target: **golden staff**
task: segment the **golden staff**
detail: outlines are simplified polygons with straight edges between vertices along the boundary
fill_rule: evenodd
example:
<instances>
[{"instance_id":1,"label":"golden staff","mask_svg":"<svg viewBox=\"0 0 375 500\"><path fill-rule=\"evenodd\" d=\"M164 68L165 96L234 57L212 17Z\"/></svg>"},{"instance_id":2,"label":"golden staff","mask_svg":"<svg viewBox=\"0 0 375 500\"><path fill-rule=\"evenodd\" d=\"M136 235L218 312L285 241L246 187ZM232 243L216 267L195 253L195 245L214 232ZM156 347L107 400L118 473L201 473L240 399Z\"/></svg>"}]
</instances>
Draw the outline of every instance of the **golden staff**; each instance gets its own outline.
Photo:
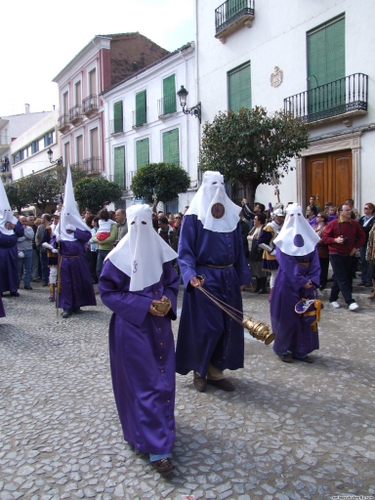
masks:
<instances>
[{"instance_id":1,"label":"golden staff","mask_svg":"<svg viewBox=\"0 0 375 500\"><path fill-rule=\"evenodd\" d=\"M275 334L270 330L270 326L264 323L255 321L251 318L243 319L243 313L232 306L231 306L220 299L216 297L201 286L196 288L206 295L207 298L209 299L225 312L234 320L246 328L249 332L255 339L263 341L267 346L275 339Z\"/></svg>"}]
</instances>

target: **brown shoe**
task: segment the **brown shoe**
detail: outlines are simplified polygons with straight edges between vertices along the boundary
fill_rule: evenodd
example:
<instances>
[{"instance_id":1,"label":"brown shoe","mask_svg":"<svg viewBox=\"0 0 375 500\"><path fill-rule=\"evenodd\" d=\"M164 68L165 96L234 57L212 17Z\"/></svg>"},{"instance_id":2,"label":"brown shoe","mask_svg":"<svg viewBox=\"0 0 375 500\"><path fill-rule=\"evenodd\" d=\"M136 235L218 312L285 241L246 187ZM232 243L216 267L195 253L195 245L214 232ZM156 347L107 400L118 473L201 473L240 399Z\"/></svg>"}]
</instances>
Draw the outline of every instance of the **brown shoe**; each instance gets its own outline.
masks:
<instances>
[{"instance_id":1,"label":"brown shoe","mask_svg":"<svg viewBox=\"0 0 375 500\"><path fill-rule=\"evenodd\" d=\"M164 458L159 460L152 462L153 467L155 468L157 472L163 475L167 475L175 469L175 467L172 463L169 458Z\"/></svg>"},{"instance_id":2,"label":"brown shoe","mask_svg":"<svg viewBox=\"0 0 375 500\"><path fill-rule=\"evenodd\" d=\"M224 391L234 391L235 389L234 385L228 380L224 378L223 379L217 380L213 380L207 379L207 383L210 385L214 386Z\"/></svg>"},{"instance_id":3,"label":"brown shoe","mask_svg":"<svg viewBox=\"0 0 375 500\"><path fill-rule=\"evenodd\" d=\"M289 353L285 355L279 355L280 360L286 363L292 363L293 361L292 362L292 357L290 353Z\"/></svg>"},{"instance_id":4,"label":"brown shoe","mask_svg":"<svg viewBox=\"0 0 375 500\"><path fill-rule=\"evenodd\" d=\"M194 378L193 382L196 389L200 392L206 392L207 382L206 378L202 378L198 373L194 372Z\"/></svg>"}]
</instances>

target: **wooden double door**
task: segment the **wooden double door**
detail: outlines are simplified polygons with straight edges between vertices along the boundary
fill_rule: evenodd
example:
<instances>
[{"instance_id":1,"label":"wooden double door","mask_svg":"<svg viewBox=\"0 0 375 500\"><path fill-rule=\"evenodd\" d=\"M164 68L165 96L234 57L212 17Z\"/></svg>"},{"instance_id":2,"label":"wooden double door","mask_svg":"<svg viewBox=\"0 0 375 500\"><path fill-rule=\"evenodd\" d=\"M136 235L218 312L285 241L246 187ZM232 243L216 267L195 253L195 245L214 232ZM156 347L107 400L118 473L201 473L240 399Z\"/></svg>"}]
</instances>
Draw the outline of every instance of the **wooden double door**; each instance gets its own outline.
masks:
<instances>
[{"instance_id":1,"label":"wooden double door","mask_svg":"<svg viewBox=\"0 0 375 500\"><path fill-rule=\"evenodd\" d=\"M351 150L339 151L341 152L328 153L312 156L306 158L306 201L309 202L310 196L316 196L316 204L323 209L325 202L330 201L337 207L349 198L352 198L352 155Z\"/></svg>"}]
</instances>

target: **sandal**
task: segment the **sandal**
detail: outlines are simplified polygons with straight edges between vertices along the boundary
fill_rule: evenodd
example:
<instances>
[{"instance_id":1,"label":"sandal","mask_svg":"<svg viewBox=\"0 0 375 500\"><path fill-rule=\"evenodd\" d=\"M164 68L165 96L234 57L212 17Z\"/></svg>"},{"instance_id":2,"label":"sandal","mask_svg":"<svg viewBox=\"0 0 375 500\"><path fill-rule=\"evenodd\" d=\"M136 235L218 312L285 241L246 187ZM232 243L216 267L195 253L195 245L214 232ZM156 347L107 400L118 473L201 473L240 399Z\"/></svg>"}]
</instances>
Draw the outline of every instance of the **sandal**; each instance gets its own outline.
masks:
<instances>
[{"instance_id":1,"label":"sandal","mask_svg":"<svg viewBox=\"0 0 375 500\"><path fill-rule=\"evenodd\" d=\"M153 467L155 468L157 472L163 475L167 475L175 469L175 467L172 463L169 458L162 458L162 459L152 462Z\"/></svg>"}]
</instances>

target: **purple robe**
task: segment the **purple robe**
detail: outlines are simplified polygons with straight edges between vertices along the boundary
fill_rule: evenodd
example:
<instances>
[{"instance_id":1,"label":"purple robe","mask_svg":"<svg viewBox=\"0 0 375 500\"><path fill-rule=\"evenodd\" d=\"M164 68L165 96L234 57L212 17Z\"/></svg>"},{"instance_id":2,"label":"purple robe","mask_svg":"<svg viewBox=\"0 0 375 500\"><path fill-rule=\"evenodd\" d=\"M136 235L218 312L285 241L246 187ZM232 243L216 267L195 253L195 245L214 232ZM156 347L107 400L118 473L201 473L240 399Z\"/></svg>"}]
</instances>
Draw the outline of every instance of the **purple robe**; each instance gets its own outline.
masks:
<instances>
[{"instance_id":1,"label":"purple robe","mask_svg":"<svg viewBox=\"0 0 375 500\"><path fill-rule=\"evenodd\" d=\"M129 292L130 279L107 259L104 263L99 280L99 289L102 301L113 313L109 329L109 345L112 380L115 399L125 440L143 453L166 454L172 451L175 438L174 404L175 398L175 365L174 342L170 319L176 319L177 296L179 285L179 278L171 263L165 263L160 281L140 291ZM172 307L167 316L156 317L147 312L153 300L160 300L164 294L171 300Z\"/></svg>"},{"instance_id":2,"label":"purple robe","mask_svg":"<svg viewBox=\"0 0 375 500\"><path fill-rule=\"evenodd\" d=\"M7 235L0 232L0 292L10 291L12 293L16 293L18 289L18 285L20 280L18 272L18 254L17 245L18 237L22 237L24 234L24 230L22 224L18 221L14 229L14 234L10 235Z\"/></svg>"},{"instance_id":3,"label":"purple robe","mask_svg":"<svg viewBox=\"0 0 375 500\"><path fill-rule=\"evenodd\" d=\"M250 283L252 279L245 255L240 222L233 232L221 233L205 230L195 214L184 217L178 248L179 257L178 261L185 288L176 352L176 371L184 375L193 370L205 378L209 363L220 370L229 369L234 370L243 367L244 357L244 330L242 325L233 319L200 291L189 284L190 279L200 274L205 276L204 288L225 303L235 308L242 320L242 300L240 286ZM223 267L210 267L210 265Z\"/></svg>"},{"instance_id":4,"label":"purple robe","mask_svg":"<svg viewBox=\"0 0 375 500\"><path fill-rule=\"evenodd\" d=\"M318 329L313 333L310 320L296 313L294 309L297 302L303 298L312 299L317 297L316 289L319 285L320 275L320 266L318 253L316 248L312 253L299 257L290 256L282 252L277 247L276 254L279 265L279 269L275 280L270 307L272 329L275 334L273 349L275 353L280 355L285 354L289 351L296 357L304 357L315 349L319 349ZM316 285L308 290L302 287L310 280Z\"/></svg>"},{"instance_id":5,"label":"purple robe","mask_svg":"<svg viewBox=\"0 0 375 500\"><path fill-rule=\"evenodd\" d=\"M74 232L75 241L70 241L60 240L60 275L61 289L59 293L59 307L65 310L90 305L96 305L96 300L89 267L84 255L86 246L85 244L91 239L91 232L78 229ZM51 238L51 244L56 246L55 240L55 236Z\"/></svg>"},{"instance_id":6,"label":"purple robe","mask_svg":"<svg viewBox=\"0 0 375 500\"><path fill-rule=\"evenodd\" d=\"M6 316L5 311L2 300L1 296L0 299L0 317L4 317Z\"/></svg>"}]
</instances>

